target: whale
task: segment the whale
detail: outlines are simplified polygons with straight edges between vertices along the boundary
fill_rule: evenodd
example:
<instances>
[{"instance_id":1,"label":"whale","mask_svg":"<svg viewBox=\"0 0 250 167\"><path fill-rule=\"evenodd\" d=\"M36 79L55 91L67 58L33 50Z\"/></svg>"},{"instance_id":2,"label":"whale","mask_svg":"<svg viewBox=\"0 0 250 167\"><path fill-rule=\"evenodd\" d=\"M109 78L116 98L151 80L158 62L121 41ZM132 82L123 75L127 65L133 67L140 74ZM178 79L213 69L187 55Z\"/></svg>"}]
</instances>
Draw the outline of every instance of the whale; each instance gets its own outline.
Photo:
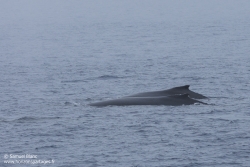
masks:
<instances>
[{"instance_id":1,"label":"whale","mask_svg":"<svg viewBox=\"0 0 250 167\"><path fill-rule=\"evenodd\" d=\"M136 97L130 96L112 100L110 100L99 102L88 104L91 106L103 107L108 106L121 106L140 105L156 105L175 106L187 105L198 104L206 104L206 103L193 99L189 97L189 94L180 94L178 95L163 96L147 97Z\"/></svg>"},{"instance_id":2,"label":"whale","mask_svg":"<svg viewBox=\"0 0 250 167\"><path fill-rule=\"evenodd\" d=\"M170 89L158 91L154 91L148 92L139 93L128 96L125 97L153 97L166 96L182 94L188 94L190 98L199 99L206 99L207 97L201 94L194 92L189 89L190 85L186 85L182 86L176 87Z\"/></svg>"}]
</instances>

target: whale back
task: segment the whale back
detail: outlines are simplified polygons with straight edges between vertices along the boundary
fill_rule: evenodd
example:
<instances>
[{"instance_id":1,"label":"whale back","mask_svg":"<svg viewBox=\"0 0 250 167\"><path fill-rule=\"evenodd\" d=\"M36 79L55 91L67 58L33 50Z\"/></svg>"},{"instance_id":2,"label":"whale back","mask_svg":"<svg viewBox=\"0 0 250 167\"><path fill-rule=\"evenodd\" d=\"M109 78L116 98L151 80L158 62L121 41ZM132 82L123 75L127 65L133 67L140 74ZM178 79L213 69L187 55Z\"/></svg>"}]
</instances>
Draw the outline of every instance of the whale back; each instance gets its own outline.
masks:
<instances>
[{"instance_id":1,"label":"whale back","mask_svg":"<svg viewBox=\"0 0 250 167\"><path fill-rule=\"evenodd\" d=\"M201 103L204 104L204 103L190 98L188 94L182 94L180 95L163 96L157 97L126 97L118 99L113 100L109 100L101 102L93 103L89 105L93 106L97 106L101 107L106 106L118 106L137 105L168 105L172 106L189 105L197 103Z\"/></svg>"},{"instance_id":2,"label":"whale back","mask_svg":"<svg viewBox=\"0 0 250 167\"><path fill-rule=\"evenodd\" d=\"M189 89L190 85L185 85L183 86L175 87L170 89L159 91L154 91L141 93L135 94L128 96L126 97L149 97L166 96L176 95L185 94L189 94L189 97L192 98L198 99L202 99L206 98L206 97L198 93L194 92L190 90Z\"/></svg>"}]
</instances>

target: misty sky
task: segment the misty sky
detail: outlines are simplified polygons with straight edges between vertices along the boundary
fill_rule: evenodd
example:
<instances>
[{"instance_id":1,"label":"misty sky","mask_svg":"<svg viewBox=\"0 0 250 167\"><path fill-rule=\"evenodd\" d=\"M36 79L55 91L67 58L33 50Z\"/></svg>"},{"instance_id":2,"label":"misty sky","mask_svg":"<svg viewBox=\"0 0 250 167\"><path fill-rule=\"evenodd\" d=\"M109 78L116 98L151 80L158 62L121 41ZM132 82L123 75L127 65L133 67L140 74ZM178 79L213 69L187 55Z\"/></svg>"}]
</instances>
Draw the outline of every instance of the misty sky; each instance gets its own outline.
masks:
<instances>
[{"instance_id":1,"label":"misty sky","mask_svg":"<svg viewBox=\"0 0 250 167\"><path fill-rule=\"evenodd\" d=\"M190 0L186 1L182 0L121 0L66 0L23 0L19 1L15 0L0 0L0 13L1 25L6 24L15 24L21 21L24 22L31 22L56 20L59 22L70 22L73 18L83 22L128 22L132 21L145 22L160 22L180 20L187 21L203 20L206 21L226 20L244 17L250 17L250 0L241 0L237 1L233 0Z\"/></svg>"}]
</instances>

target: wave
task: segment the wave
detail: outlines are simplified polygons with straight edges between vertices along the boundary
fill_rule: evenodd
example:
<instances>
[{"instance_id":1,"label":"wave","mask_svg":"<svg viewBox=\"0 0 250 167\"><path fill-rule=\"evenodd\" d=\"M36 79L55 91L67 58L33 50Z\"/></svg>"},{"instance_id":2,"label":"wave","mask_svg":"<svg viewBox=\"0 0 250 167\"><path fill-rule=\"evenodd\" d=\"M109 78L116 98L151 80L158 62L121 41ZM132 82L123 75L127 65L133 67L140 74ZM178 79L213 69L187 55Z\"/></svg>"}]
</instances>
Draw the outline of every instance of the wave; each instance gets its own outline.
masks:
<instances>
[{"instance_id":1,"label":"wave","mask_svg":"<svg viewBox=\"0 0 250 167\"><path fill-rule=\"evenodd\" d=\"M61 83L75 83L84 82L88 82L85 80L64 80L66 81L61 81Z\"/></svg>"},{"instance_id":2,"label":"wave","mask_svg":"<svg viewBox=\"0 0 250 167\"><path fill-rule=\"evenodd\" d=\"M104 75L97 77L97 79L107 80L108 79L116 79L123 78L125 77L121 77L112 75Z\"/></svg>"},{"instance_id":3,"label":"wave","mask_svg":"<svg viewBox=\"0 0 250 167\"><path fill-rule=\"evenodd\" d=\"M34 148L37 150L42 149L58 148L61 146L54 145L51 145L47 146L43 146Z\"/></svg>"},{"instance_id":4,"label":"wave","mask_svg":"<svg viewBox=\"0 0 250 167\"><path fill-rule=\"evenodd\" d=\"M64 106L79 106L80 104L79 103L66 101L64 104L66 105Z\"/></svg>"},{"instance_id":5,"label":"wave","mask_svg":"<svg viewBox=\"0 0 250 167\"><path fill-rule=\"evenodd\" d=\"M41 120L48 120L55 119L59 119L62 117L37 117L23 116L25 117L18 118L12 121L8 121L11 122L16 122L20 123L31 122Z\"/></svg>"}]
</instances>

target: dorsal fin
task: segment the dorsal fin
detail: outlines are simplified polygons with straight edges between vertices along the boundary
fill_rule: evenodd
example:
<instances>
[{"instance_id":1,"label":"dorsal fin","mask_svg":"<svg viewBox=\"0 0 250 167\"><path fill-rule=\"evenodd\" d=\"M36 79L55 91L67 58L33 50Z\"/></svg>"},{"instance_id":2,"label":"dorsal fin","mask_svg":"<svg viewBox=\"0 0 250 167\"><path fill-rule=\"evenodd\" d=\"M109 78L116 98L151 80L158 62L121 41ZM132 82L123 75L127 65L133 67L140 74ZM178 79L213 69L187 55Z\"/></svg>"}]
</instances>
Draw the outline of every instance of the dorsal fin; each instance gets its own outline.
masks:
<instances>
[{"instance_id":1,"label":"dorsal fin","mask_svg":"<svg viewBox=\"0 0 250 167\"><path fill-rule=\"evenodd\" d=\"M183 85L185 86L175 87L172 89L184 89L189 90L190 85Z\"/></svg>"}]
</instances>

